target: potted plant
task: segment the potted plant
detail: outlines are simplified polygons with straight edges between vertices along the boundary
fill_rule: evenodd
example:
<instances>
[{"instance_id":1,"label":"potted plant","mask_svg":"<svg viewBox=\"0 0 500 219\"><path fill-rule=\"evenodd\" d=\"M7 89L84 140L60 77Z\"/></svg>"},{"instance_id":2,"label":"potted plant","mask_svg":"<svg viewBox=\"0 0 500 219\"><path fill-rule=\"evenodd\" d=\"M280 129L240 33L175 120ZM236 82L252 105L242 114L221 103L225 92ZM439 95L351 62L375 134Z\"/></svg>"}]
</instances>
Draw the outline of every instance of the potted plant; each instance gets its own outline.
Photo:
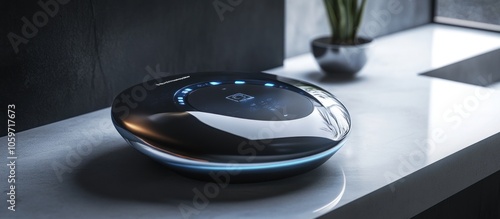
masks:
<instances>
[{"instance_id":1,"label":"potted plant","mask_svg":"<svg viewBox=\"0 0 500 219\"><path fill-rule=\"evenodd\" d=\"M372 40L359 37L358 34L359 29L366 3L366 0L324 0L325 5L331 29L331 36L314 39L311 43L312 50L317 62L323 71L330 74L346 76L353 76L364 67L367 61L366 50L367 46Z\"/></svg>"}]
</instances>

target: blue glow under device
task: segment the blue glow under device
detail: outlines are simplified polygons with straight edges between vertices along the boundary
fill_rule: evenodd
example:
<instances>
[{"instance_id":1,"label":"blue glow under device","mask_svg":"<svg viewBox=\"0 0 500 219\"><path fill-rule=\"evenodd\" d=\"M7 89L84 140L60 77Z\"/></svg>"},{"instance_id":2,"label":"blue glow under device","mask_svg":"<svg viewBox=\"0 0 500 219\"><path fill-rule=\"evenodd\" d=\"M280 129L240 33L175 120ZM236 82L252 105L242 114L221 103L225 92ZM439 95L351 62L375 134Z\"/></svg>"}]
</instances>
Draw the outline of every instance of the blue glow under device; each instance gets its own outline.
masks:
<instances>
[{"instance_id":1,"label":"blue glow under device","mask_svg":"<svg viewBox=\"0 0 500 219\"><path fill-rule=\"evenodd\" d=\"M330 93L309 83L264 73L218 72L203 72L171 76L138 84L125 90L115 98L112 108L112 120L119 133L136 149L162 163L181 174L203 180L212 180L224 175L232 182L252 182L276 179L303 173L319 166L331 157L343 144L351 128L350 117L345 107Z\"/></svg>"}]
</instances>

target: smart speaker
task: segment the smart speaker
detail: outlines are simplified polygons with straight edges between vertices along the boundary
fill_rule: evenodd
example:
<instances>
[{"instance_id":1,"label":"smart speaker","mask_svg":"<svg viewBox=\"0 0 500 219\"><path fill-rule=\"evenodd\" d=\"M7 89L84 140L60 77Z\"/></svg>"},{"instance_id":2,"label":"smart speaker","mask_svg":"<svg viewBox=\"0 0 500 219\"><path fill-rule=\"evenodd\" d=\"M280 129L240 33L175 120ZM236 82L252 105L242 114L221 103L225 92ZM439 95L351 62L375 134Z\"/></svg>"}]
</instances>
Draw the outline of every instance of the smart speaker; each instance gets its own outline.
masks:
<instances>
[{"instance_id":1,"label":"smart speaker","mask_svg":"<svg viewBox=\"0 0 500 219\"><path fill-rule=\"evenodd\" d=\"M231 183L264 181L286 177L306 172L324 163L343 145L351 127L350 116L343 104L327 91L317 86L301 81L264 73L218 72L202 72L171 76L149 81L131 87L118 94L113 103L111 117L117 130L132 147L162 163L181 174L203 180L215 180L223 178Z\"/></svg>"}]
</instances>

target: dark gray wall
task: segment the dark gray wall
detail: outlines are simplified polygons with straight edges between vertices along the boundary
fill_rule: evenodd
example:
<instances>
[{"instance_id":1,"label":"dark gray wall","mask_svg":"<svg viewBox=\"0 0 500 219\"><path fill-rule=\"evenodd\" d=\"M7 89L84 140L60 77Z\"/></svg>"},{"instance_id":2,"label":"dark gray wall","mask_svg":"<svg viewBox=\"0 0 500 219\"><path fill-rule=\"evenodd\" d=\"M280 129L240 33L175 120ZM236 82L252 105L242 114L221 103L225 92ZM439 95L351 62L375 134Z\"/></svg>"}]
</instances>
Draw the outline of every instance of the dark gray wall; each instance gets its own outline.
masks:
<instances>
[{"instance_id":1,"label":"dark gray wall","mask_svg":"<svg viewBox=\"0 0 500 219\"><path fill-rule=\"evenodd\" d=\"M17 107L17 116L16 120L18 131L41 125L109 106L115 94L128 87L142 81L148 73L147 66L156 71L157 65L161 73L173 73L215 70L259 71L281 65L284 55L284 0L254 0L250 1L206 0L150 0L146 1L74 0L64 4L51 5L47 7L54 12L52 17L42 13L43 9L35 0L26 1L1 1L0 6L0 65L2 76L0 89L1 95L0 115L6 115L6 104L14 103ZM37 33L28 30L23 36L23 16L32 22L33 16L37 17L39 27ZM19 44L17 53L10 41L19 42L21 36L27 40ZM224 13L218 13L214 6L214 2L227 9ZM2 126L0 136L5 134L6 127ZM55 0L41 0L45 2L57 3ZM10 32L20 37L15 38Z\"/></svg>"},{"instance_id":2,"label":"dark gray wall","mask_svg":"<svg viewBox=\"0 0 500 219\"><path fill-rule=\"evenodd\" d=\"M432 0L368 0L360 34L372 38L385 35L432 22ZM289 57L309 52L309 44L312 39L316 37L330 34L326 12L323 4L323 0L286 0L286 56Z\"/></svg>"},{"instance_id":3,"label":"dark gray wall","mask_svg":"<svg viewBox=\"0 0 500 219\"><path fill-rule=\"evenodd\" d=\"M496 0L470 0L466 1L460 0L436 0L436 16L446 17L479 22L494 24L500 25L500 1Z\"/></svg>"}]
</instances>

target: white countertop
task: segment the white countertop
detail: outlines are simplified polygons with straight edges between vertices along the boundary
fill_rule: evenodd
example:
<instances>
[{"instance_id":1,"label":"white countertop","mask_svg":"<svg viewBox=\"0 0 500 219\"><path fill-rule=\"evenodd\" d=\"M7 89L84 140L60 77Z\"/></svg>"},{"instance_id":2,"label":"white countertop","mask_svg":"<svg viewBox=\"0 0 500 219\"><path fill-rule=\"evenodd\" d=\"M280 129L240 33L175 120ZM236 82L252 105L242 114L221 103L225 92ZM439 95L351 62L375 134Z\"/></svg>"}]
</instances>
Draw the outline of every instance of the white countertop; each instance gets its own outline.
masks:
<instances>
[{"instance_id":1,"label":"white countertop","mask_svg":"<svg viewBox=\"0 0 500 219\"><path fill-rule=\"evenodd\" d=\"M500 169L500 92L497 85L482 87L417 75L427 71L500 48L500 34L442 25L431 24L377 39L372 45L368 64L353 81L336 81L322 75L310 54L287 59L283 67L265 71L314 83L330 91L344 103L352 116L352 131L345 146L321 167L303 175L271 182L231 185L220 189L211 197L200 197L198 191L203 191L207 183L181 177L130 148L111 125L109 108L22 132L17 134L17 212L8 212L4 203L0 213L15 217L78 218L107 218L112 217L129 218L177 218L188 215L192 218L310 218L323 215L341 218L407 218L415 215ZM7 179L7 167L0 169L0 179ZM7 163L6 157L2 155L0 162ZM1 190L8 191L4 182ZM0 142L7 142L4 136Z\"/></svg>"}]
</instances>

